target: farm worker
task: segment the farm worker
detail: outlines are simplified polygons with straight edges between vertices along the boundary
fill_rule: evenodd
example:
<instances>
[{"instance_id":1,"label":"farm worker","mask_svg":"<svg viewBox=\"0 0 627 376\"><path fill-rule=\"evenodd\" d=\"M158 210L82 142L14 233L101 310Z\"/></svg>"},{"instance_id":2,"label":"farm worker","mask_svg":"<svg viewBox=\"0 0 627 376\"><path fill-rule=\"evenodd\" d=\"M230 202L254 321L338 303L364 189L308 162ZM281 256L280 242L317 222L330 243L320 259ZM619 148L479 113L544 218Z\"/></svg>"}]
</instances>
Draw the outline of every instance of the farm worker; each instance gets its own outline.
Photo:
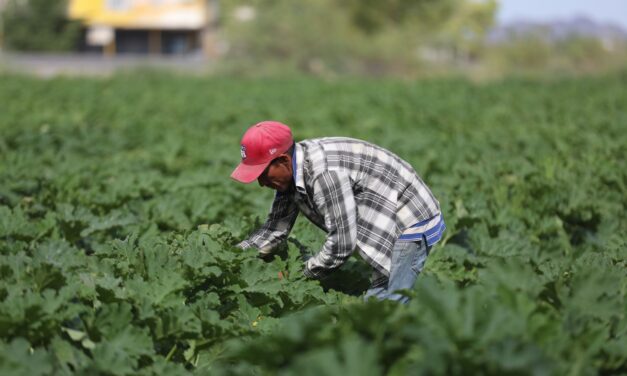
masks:
<instances>
[{"instance_id":1,"label":"farm worker","mask_svg":"<svg viewBox=\"0 0 627 376\"><path fill-rule=\"evenodd\" d=\"M272 249L288 236L299 212L327 233L326 240L318 253L305 261L304 273L307 277L319 279L344 263L355 250L373 269L370 288L366 291L365 298L373 297L407 302L407 297L395 293L396 289L411 289L424 264L432 246L439 241L445 228L438 202L410 164L384 148L357 139L338 137L320 138L294 142L291 130L287 125L273 121L263 121L248 128L241 141L241 162L230 176L241 183L250 183L257 180L260 186L275 190L276 194L266 222L237 246L243 249L255 247L263 257L271 254Z\"/></svg>"}]
</instances>

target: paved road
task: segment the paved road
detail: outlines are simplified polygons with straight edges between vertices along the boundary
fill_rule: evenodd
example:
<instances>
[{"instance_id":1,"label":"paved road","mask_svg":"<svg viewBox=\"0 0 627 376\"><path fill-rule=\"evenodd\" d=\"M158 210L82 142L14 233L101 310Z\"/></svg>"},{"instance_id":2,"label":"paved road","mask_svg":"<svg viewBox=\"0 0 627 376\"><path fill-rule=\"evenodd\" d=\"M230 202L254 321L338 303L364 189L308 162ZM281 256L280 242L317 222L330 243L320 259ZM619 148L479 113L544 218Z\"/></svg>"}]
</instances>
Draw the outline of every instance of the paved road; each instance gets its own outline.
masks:
<instances>
[{"instance_id":1,"label":"paved road","mask_svg":"<svg viewBox=\"0 0 627 376\"><path fill-rule=\"evenodd\" d=\"M109 57L90 54L23 54L9 53L0 51L0 72L18 72L36 75L40 77L69 76L108 76L119 71L147 68L171 70L179 73L202 74L210 72L212 67L211 61L201 55L189 55L172 57L168 56L142 56L138 55Z\"/></svg>"}]
</instances>

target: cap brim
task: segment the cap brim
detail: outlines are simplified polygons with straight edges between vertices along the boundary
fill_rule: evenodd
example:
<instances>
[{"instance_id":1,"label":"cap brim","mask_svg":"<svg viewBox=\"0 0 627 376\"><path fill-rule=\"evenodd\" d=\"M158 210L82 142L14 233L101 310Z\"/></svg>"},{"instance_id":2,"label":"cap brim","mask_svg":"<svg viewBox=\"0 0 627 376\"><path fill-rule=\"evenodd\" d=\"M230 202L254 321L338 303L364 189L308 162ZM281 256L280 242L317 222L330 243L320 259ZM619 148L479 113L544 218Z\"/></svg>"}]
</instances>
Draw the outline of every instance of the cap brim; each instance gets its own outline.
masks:
<instances>
[{"instance_id":1,"label":"cap brim","mask_svg":"<svg viewBox=\"0 0 627 376\"><path fill-rule=\"evenodd\" d=\"M233 172L232 171L231 177L233 179L246 184L250 183L257 179L263 172L270 163L270 161L264 164L256 165L247 165L241 162Z\"/></svg>"}]
</instances>

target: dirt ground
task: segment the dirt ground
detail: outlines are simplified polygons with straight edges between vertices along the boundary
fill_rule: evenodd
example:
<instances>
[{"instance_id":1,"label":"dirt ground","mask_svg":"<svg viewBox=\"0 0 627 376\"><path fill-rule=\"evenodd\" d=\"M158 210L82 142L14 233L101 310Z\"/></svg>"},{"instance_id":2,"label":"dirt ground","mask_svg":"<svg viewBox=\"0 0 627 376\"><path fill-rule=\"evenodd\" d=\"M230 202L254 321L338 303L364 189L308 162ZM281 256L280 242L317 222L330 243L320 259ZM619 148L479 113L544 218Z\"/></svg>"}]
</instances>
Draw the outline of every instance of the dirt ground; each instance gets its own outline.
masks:
<instances>
[{"instance_id":1,"label":"dirt ground","mask_svg":"<svg viewBox=\"0 0 627 376\"><path fill-rule=\"evenodd\" d=\"M189 55L172 57L164 56L129 55L110 57L92 54L25 54L9 53L0 51L0 72L14 72L30 74L45 78L59 76L109 76L119 71L145 69L158 69L169 70L181 73L198 74L210 73L213 64L206 57L199 55Z\"/></svg>"}]
</instances>

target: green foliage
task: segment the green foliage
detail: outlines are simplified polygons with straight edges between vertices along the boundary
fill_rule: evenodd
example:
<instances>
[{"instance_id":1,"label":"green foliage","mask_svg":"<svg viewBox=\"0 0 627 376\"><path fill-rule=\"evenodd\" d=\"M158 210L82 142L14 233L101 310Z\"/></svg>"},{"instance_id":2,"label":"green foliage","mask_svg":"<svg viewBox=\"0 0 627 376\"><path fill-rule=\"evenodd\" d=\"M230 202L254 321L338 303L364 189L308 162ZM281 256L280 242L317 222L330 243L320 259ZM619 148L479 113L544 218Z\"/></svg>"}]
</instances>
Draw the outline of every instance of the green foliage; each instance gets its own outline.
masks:
<instances>
[{"instance_id":1,"label":"green foliage","mask_svg":"<svg viewBox=\"0 0 627 376\"><path fill-rule=\"evenodd\" d=\"M98 374L125 375L246 374L378 375L431 374L549 375L620 374L627 372L627 278L626 235L627 178L625 165L626 75L543 81L512 79L479 86L457 80L402 82L378 80L345 80L325 82L302 78L253 80L132 74L98 80L58 79L42 80L11 76L1 76L0 162L0 375ZM300 217L290 238L273 261L263 262L254 253L232 247L264 219L273 192L232 182L227 178L239 159L238 141L245 127L261 119L278 119L292 125L297 139L334 135L355 137L375 142L396 152L414 166L440 199L448 228L442 243L434 248L407 304L361 300L370 269L356 257L322 283L304 279L300 254L318 251L325 235ZM278 272L287 272L287 278L279 281Z\"/></svg>"},{"instance_id":2,"label":"green foliage","mask_svg":"<svg viewBox=\"0 0 627 376\"><path fill-rule=\"evenodd\" d=\"M538 27L529 31L510 35L507 41L497 43L484 50L484 58L487 66L491 67L494 71L516 72L525 74L544 73L552 74L585 73L622 69L625 65L627 54L627 42L623 40L604 41L598 38L575 34L565 38L556 40L547 39L548 27Z\"/></svg>"},{"instance_id":3,"label":"green foliage","mask_svg":"<svg viewBox=\"0 0 627 376\"><path fill-rule=\"evenodd\" d=\"M454 13L455 7L460 5L463 2L452 0L413 0L407 1L395 0L382 2L374 0L361 1L355 0L338 2L338 6L347 8L351 20L359 29L368 34L373 34L389 28L403 27L410 22L414 28L419 28L423 31L427 31L430 28L436 28Z\"/></svg>"},{"instance_id":4,"label":"green foliage","mask_svg":"<svg viewBox=\"0 0 627 376\"><path fill-rule=\"evenodd\" d=\"M551 38L550 25L539 25L523 31L513 31L501 41L489 40L488 35L494 25L499 2L495 0L327 0L305 1L273 0L234 0L221 3L220 20L221 35L224 39L223 55L216 66L220 73L257 76L292 73L306 73L324 77L333 77L347 74L354 75L411 77L459 74L480 79L502 77L512 73L525 75L604 72L624 69L627 58L627 42L620 38L603 39L576 34L560 39Z\"/></svg>"},{"instance_id":5,"label":"green foliage","mask_svg":"<svg viewBox=\"0 0 627 376\"><path fill-rule=\"evenodd\" d=\"M421 60L417 53L419 47L438 39L448 47L469 49L460 41L471 32L475 33L474 44L482 40L494 17L495 3L491 1L484 4L465 0L413 0L375 1L352 0L348 1L328 0L294 2L287 0L265 1L241 0L223 3L221 22L229 48L221 64L225 71L239 73L245 72L268 73L279 71L306 72L318 75L332 75L340 73L358 73L379 74L389 73L406 74L415 73L421 65ZM240 6L246 6L253 10L254 16L247 20L238 19L236 12Z\"/></svg>"},{"instance_id":6,"label":"green foliage","mask_svg":"<svg viewBox=\"0 0 627 376\"><path fill-rule=\"evenodd\" d=\"M68 21L66 15L67 1L63 0L9 0L5 9L2 13L3 35L4 42L9 49L24 51L68 51L76 48L80 34L80 23Z\"/></svg>"}]
</instances>

